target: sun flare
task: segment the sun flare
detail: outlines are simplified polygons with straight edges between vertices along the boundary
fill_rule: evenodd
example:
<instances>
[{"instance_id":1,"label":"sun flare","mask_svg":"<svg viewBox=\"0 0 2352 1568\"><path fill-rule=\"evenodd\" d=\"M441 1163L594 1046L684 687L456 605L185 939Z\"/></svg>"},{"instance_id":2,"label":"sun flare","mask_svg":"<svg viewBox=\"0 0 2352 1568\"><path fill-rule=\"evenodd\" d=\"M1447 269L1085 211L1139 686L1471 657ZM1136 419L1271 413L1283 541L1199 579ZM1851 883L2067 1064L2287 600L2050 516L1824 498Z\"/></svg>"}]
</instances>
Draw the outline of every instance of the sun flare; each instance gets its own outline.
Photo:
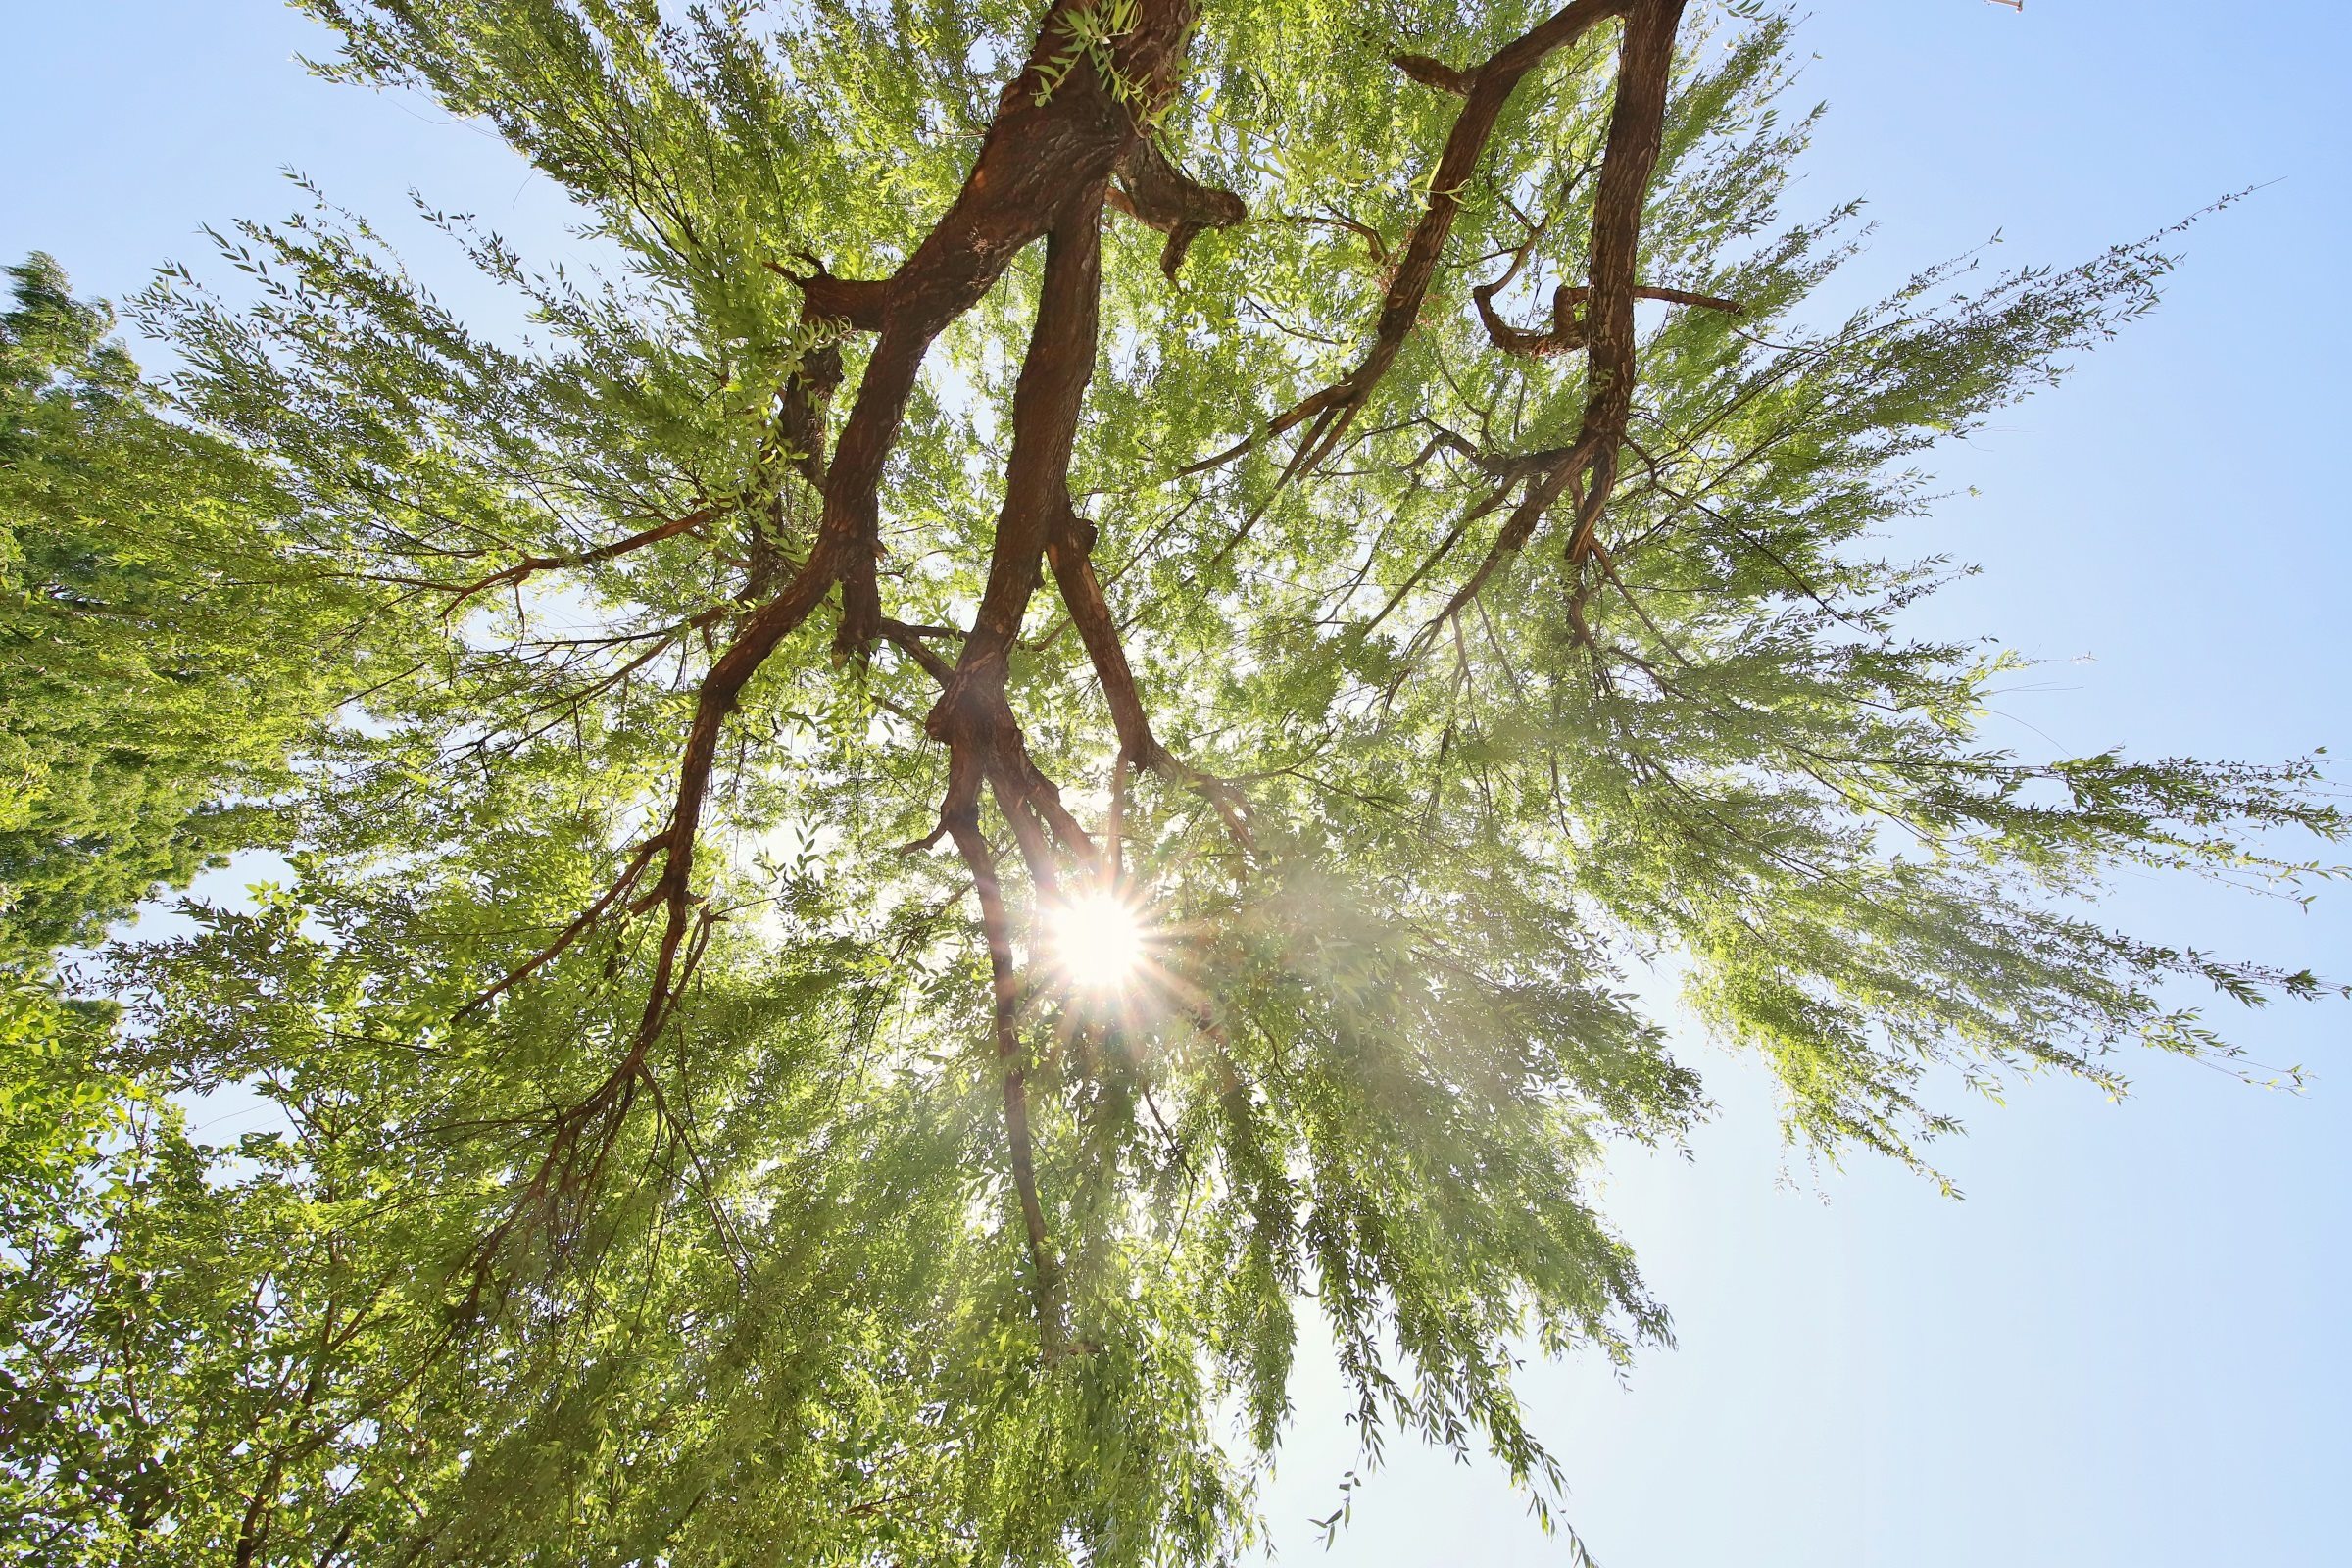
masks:
<instances>
[{"instance_id":1,"label":"sun flare","mask_svg":"<svg viewBox=\"0 0 2352 1568\"><path fill-rule=\"evenodd\" d=\"M1074 984L1088 990L1113 990L1125 984L1137 971L1145 957L1146 937L1140 912L1114 893L1102 891L1080 894L1051 909L1048 919L1054 961Z\"/></svg>"}]
</instances>

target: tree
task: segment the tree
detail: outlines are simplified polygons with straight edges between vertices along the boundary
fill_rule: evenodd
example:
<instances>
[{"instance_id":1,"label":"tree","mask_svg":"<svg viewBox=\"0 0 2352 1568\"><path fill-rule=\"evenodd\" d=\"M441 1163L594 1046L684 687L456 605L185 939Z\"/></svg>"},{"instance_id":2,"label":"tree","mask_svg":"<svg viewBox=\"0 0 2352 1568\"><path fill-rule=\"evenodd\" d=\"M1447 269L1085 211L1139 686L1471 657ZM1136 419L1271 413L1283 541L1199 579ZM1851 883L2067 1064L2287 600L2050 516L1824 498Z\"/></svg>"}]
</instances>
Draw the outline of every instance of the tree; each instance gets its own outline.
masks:
<instances>
[{"instance_id":1,"label":"tree","mask_svg":"<svg viewBox=\"0 0 2352 1568\"><path fill-rule=\"evenodd\" d=\"M142 900L241 849L283 842L271 797L295 783L287 759L351 683L337 648L369 612L368 589L319 578L306 563L300 521L262 457L172 417L168 397L108 335L115 318L106 306L74 300L59 264L38 253L10 269L14 308L0 317L0 1230L9 1251L0 1272L0 1400L12 1555L44 1558L55 1547L97 1561L170 1518L200 1543L232 1534L192 1504L210 1481L226 1506L241 1476L212 1421L233 1405L257 1345L233 1331L267 1263L250 1255L256 1217L296 1190L263 1185L230 1200L207 1186L217 1169L151 1084L106 1070L110 1004L63 996L50 962L60 945L89 942ZM163 1454L210 1453L226 1467L208 1474L167 1470ZM172 1380L174 1362L189 1364L188 1393Z\"/></svg>"},{"instance_id":2,"label":"tree","mask_svg":"<svg viewBox=\"0 0 2352 1568\"><path fill-rule=\"evenodd\" d=\"M330 75L422 89L495 129L575 196L617 261L595 279L542 270L466 219L430 214L535 316L531 342L470 330L326 203L223 243L253 294L237 304L173 268L136 309L184 361L178 418L263 472L284 504L257 519L305 582L340 594L341 720L304 739L288 813L297 884L114 957L134 1025L83 1046L119 1129L57 1154L10 1214L8 1482L18 1548L56 1561L1213 1562L1249 1540L1251 1462L1279 1439L1302 1296L1329 1321L1371 1452L1396 1432L1494 1454L1544 1507L1558 1479L1510 1388L1521 1348L1627 1356L1668 1324L1585 1190L1610 1140L1675 1141L1707 1108L1700 1084L1622 988L1630 961L1664 956L1705 1022L1772 1062L1793 1141L1923 1162L1953 1091L2048 1071L2119 1089L2125 1046L2231 1059L2180 990L2316 996L2320 980L2115 933L2082 908L2120 864L2290 885L2321 871L2284 841L2344 831L2313 766L2011 757L1975 734L2000 657L1905 636L1898 617L1946 568L1883 559L1878 535L1925 507L1924 458L2152 305L2163 236L2062 270L1937 269L1842 321L1806 306L1854 242L1851 208L1787 223L1776 206L1811 121L1778 116L1787 22L1663 0L1578 0L1562 9L1200 12L1178 0L881 9L315 2L344 41ZM236 1086L275 1102L285 1128L208 1151L162 1094Z\"/></svg>"},{"instance_id":3,"label":"tree","mask_svg":"<svg viewBox=\"0 0 2352 1568\"><path fill-rule=\"evenodd\" d=\"M57 262L39 253L9 269L15 307L0 316L0 969L37 966L56 946L89 939L160 885L184 885L203 861L270 836L261 803L284 779L285 755L329 700L329 662L318 644L360 602L354 591L305 583L299 599L285 599L292 517L255 456L166 417L126 351L109 340L112 311L74 299Z\"/></svg>"}]
</instances>

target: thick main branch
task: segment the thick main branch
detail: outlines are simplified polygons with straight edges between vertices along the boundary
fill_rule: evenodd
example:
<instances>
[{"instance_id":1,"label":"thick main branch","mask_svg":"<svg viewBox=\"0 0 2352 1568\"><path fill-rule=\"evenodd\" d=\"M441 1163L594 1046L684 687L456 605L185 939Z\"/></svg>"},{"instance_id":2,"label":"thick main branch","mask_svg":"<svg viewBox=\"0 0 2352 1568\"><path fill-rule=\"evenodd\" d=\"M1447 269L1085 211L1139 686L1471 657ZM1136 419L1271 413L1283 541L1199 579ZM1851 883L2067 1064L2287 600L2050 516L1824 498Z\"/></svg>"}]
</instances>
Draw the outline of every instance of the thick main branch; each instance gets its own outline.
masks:
<instances>
[{"instance_id":1,"label":"thick main branch","mask_svg":"<svg viewBox=\"0 0 2352 1568\"><path fill-rule=\"evenodd\" d=\"M1131 109L1089 65L1056 73L1051 68L1080 34L1078 0L1056 0L1042 25L1029 62L1005 89L971 173L955 202L891 280L880 316L879 336L833 458L826 487L823 527L851 540L837 648L862 650L879 632L880 609L873 571L879 549L877 487L924 357L936 336L982 298L1016 253L1056 226L1075 204L1099 208L1103 183L1140 138L1137 120L1171 95L1193 19L1192 0L1142 0L1135 25L1110 46L1113 68L1123 81L1141 85L1143 102Z\"/></svg>"},{"instance_id":2,"label":"thick main branch","mask_svg":"<svg viewBox=\"0 0 2352 1568\"><path fill-rule=\"evenodd\" d=\"M879 334L830 460L821 457L821 394L829 394L832 371L821 354L787 390L782 419L804 475L822 486L823 512L808 557L774 595L751 611L701 682L665 825L633 859L623 880L570 929L556 951L634 891L659 858L661 869L651 888L624 905L631 914L661 907L662 928L642 1012L629 1046L598 1090L558 1117L558 1151L625 1102L694 965L695 852L724 727L754 675L839 584L844 604L838 645L860 649L882 629L873 564L879 548L878 487L924 356L939 333L981 299L1016 254L1049 231L1056 235L1048 274L1082 272L1083 285L1062 292L1084 306L1082 324L1060 312L1040 325L1071 339L1072 354L1038 361L1078 366L1076 383L1050 396L1067 411L1044 422L1068 426L1007 506L1015 546L1026 540L1028 590L997 592L977 657L994 661L995 708L1002 709L1002 651L1036 581L1046 529L1066 502L1068 448L1093 349L1100 213L1104 183L1139 138L1138 115L1149 117L1171 92L1193 22L1192 0L1142 0L1133 25L1109 43L1109 78L1091 64L1066 69L1084 0L1054 0L1023 71L1006 87L973 167L954 203L886 283L835 279L818 268L801 281L807 318ZM1077 831L1042 778L1025 776L1005 758L993 770L976 755L963 770L998 771L1017 790L1021 815L1063 836ZM654 542L640 535L606 553Z\"/></svg>"}]
</instances>

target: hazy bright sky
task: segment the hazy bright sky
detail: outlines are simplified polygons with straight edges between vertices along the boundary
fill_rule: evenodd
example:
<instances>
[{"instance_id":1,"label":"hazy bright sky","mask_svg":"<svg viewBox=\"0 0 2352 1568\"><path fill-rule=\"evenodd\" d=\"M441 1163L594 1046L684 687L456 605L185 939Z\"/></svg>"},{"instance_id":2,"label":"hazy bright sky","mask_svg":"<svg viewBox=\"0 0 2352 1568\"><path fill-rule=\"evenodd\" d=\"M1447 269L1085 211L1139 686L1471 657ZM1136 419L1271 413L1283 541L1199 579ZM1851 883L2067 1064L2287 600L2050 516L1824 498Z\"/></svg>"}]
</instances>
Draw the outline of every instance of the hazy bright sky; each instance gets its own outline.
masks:
<instances>
[{"instance_id":1,"label":"hazy bright sky","mask_svg":"<svg viewBox=\"0 0 2352 1568\"><path fill-rule=\"evenodd\" d=\"M2314 1069L2302 1099L2242 1088L2200 1066L2148 1059L2126 1105L2057 1083L1968 1108L1969 1134L1939 1150L1965 1202L1877 1161L1829 1172L1785 1163L1759 1069L1690 1038L1722 1110L1684 1160L1631 1155L1611 1173L1609 1205L1677 1318L1680 1348L1644 1354L1621 1388L1597 1365L1531 1369L1526 1388L1574 1486L1566 1510L1608 1568L2340 1565L2352 1497L2351 1006L2277 1008L2238 1029L2264 1060ZM2019 679L2003 739L2047 756L2106 748L2272 759L2352 739L2342 611L2352 553L2339 522L2349 320L2337 272L2352 248L2352 180L2338 107L2352 23L2323 0L2238 9L2176 0L2033 0L2022 16L1979 0L1815 0L1801 98L1832 105L1796 206L1866 196L1881 230L1852 287L1876 287L2003 231L1995 262L2073 261L2258 183L2267 188L2179 240L2185 260L2159 314L1942 464L1956 496L1897 550L1946 549L1986 568L1925 611L1920 628L1985 635L2053 662ZM557 195L485 133L421 103L324 86L291 62L321 35L267 0L0 0L0 259L48 248L86 292L126 292L166 256L205 263L198 225L293 208L275 170L290 162L384 227L437 280L451 260L402 220L407 186L559 255L572 248ZM1562 1562L1493 1471L1395 1449L1327 1559L1336 1566ZM2352 973L2352 884L2313 914L2126 877L2106 913L2149 935ZM1270 1507L1287 1557L1323 1556L1306 1517L1330 1511L1354 1455L1332 1380L1310 1369Z\"/></svg>"}]
</instances>

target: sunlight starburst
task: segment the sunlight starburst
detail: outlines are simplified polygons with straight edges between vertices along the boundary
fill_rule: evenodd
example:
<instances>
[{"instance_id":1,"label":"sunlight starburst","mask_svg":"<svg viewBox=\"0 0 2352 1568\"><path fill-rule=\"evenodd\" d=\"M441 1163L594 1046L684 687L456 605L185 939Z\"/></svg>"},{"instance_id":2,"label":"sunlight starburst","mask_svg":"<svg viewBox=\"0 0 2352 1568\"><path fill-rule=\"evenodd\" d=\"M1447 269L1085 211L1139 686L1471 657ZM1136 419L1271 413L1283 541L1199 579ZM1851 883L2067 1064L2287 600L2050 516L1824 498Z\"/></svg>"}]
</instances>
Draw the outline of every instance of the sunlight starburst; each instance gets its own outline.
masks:
<instances>
[{"instance_id":1,"label":"sunlight starburst","mask_svg":"<svg viewBox=\"0 0 2352 1568\"><path fill-rule=\"evenodd\" d=\"M1146 956L1147 937L1140 910L1110 890L1082 893L1050 908L1047 917L1047 934L1054 963L1071 983L1085 990L1107 991L1123 988L1138 972Z\"/></svg>"}]
</instances>

